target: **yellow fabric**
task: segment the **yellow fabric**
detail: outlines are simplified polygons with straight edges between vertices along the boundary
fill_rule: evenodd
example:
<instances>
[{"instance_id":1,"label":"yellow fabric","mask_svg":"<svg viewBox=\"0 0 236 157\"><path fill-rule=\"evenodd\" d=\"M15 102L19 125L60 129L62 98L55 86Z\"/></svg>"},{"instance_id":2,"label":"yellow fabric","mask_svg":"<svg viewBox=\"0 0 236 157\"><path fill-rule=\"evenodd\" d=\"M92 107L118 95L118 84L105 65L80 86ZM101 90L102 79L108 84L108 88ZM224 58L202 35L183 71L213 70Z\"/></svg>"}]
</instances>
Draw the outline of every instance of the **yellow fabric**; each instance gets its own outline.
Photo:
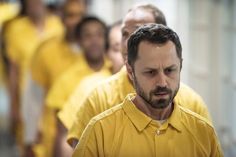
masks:
<instances>
[{"instance_id":1,"label":"yellow fabric","mask_svg":"<svg viewBox=\"0 0 236 157\"><path fill-rule=\"evenodd\" d=\"M45 20L45 24L44 28L42 32L38 32L36 28L33 24L29 19L28 17L20 17L16 19L10 23L9 24L4 35L5 35L6 47L8 58L19 66L20 72L20 86L21 90L23 88L26 74L30 68L31 60L32 62L32 57L36 51L36 50L41 43L46 40L55 36L61 36L63 33L63 27L61 22L58 17L57 17L50 15L51 16L47 16Z\"/></svg>"},{"instance_id":2,"label":"yellow fabric","mask_svg":"<svg viewBox=\"0 0 236 157\"><path fill-rule=\"evenodd\" d=\"M76 114L76 112L85 99L92 90L93 89L103 80L107 78L111 75L111 73L107 71L101 71L89 76L84 78L79 84L76 88L76 89L71 96L64 106L62 110L58 113L58 117L66 128L68 129L72 126L72 122L74 121Z\"/></svg>"},{"instance_id":3,"label":"yellow fabric","mask_svg":"<svg viewBox=\"0 0 236 157\"><path fill-rule=\"evenodd\" d=\"M165 157L224 157L213 127L209 124L207 120L187 109L178 105L175 103L173 112L169 118L162 124L152 119L139 110L132 102L134 95L129 95L122 104L116 106L98 115L91 120L85 130L73 154L73 157L103 157L107 156L118 157L128 156L143 157L152 157L156 156Z\"/></svg>"},{"instance_id":4,"label":"yellow fabric","mask_svg":"<svg viewBox=\"0 0 236 157\"><path fill-rule=\"evenodd\" d=\"M40 121L39 128L41 135L41 139L40 143L35 146L36 148L35 147L36 153L35 151L37 157L51 157L53 153L54 143L56 141L54 141L56 134L56 124L55 111L50 108L46 106L43 111L42 114Z\"/></svg>"},{"instance_id":5,"label":"yellow fabric","mask_svg":"<svg viewBox=\"0 0 236 157\"><path fill-rule=\"evenodd\" d=\"M4 65L3 62L2 57L0 54L0 88L3 83L4 85L5 75Z\"/></svg>"},{"instance_id":6,"label":"yellow fabric","mask_svg":"<svg viewBox=\"0 0 236 157\"><path fill-rule=\"evenodd\" d=\"M109 79L105 82L98 86L93 90L85 101L77 111L75 120L72 126L69 130L68 137L68 141L70 145L73 139L79 139L83 131L90 120L93 117L117 104L121 103L124 99L127 94L135 92L132 85L128 79L127 72L125 67L123 67L120 72L114 75ZM209 114L206 106L200 96L191 89L182 83L181 82L180 88L176 96L175 101L181 105L193 111L210 120Z\"/></svg>"},{"instance_id":7,"label":"yellow fabric","mask_svg":"<svg viewBox=\"0 0 236 157\"><path fill-rule=\"evenodd\" d=\"M82 58L81 55L81 50L74 50L70 44L63 38L61 38L55 37L41 44L33 58L32 67L32 76L34 80L46 89L49 89L55 80L65 71L72 65L77 62L79 63Z\"/></svg>"},{"instance_id":8,"label":"yellow fabric","mask_svg":"<svg viewBox=\"0 0 236 157\"><path fill-rule=\"evenodd\" d=\"M50 107L52 108L61 110L63 107L63 106L69 98L75 89L78 84L79 84L81 80L87 76L92 74L96 72L95 71L89 67L88 63L84 59L66 71L55 83L49 91L49 92L46 99L46 104ZM109 72L110 72L111 64L108 60L105 60L105 63L101 70L105 70Z\"/></svg>"},{"instance_id":9,"label":"yellow fabric","mask_svg":"<svg viewBox=\"0 0 236 157\"><path fill-rule=\"evenodd\" d=\"M59 18L57 17L52 15L48 15L45 20L45 22L44 29L40 32L38 32L38 31L34 25L30 20L28 17L21 17L17 18L9 23L4 34L4 39L5 37L7 55L10 60L18 65L19 69L19 81L20 89L19 93L21 97L21 95L25 85L26 77L31 67L32 58L36 51L39 45L43 42L53 37L58 36L62 36L64 29L62 24ZM22 127L24 126L20 127L18 128L24 128ZM18 130L21 132L23 131Z\"/></svg>"},{"instance_id":10,"label":"yellow fabric","mask_svg":"<svg viewBox=\"0 0 236 157\"><path fill-rule=\"evenodd\" d=\"M15 17L19 12L19 6L15 3L10 3L0 2L0 26L1 28L2 24L8 20L9 20Z\"/></svg>"},{"instance_id":11,"label":"yellow fabric","mask_svg":"<svg viewBox=\"0 0 236 157\"><path fill-rule=\"evenodd\" d=\"M33 146L33 152L35 153L35 157L45 157L46 156L45 151L45 146L44 146L41 144L37 144Z\"/></svg>"},{"instance_id":12,"label":"yellow fabric","mask_svg":"<svg viewBox=\"0 0 236 157\"><path fill-rule=\"evenodd\" d=\"M0 2L0 31L1 33L1 28L4 23L5 22L13 18L17 15L19 11L19 7L16 3L12 3ZM0 86L2 82L3 84L5 80L5 78L4 65L1 54L0 57ZM1 38L0 41L1 43ZM1 51L0 53L2 53Z\"/></svg>"}]
</instances>

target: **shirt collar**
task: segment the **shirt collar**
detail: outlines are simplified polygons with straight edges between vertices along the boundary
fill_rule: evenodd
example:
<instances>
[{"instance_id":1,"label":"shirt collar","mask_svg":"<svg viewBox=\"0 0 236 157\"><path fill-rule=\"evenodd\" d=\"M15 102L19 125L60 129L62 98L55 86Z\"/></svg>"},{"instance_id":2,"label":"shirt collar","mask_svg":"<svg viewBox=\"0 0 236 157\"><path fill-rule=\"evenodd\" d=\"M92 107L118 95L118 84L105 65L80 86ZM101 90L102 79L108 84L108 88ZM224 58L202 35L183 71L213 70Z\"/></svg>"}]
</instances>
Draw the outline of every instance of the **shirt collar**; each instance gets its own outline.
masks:
<instances>
[{"instance_id":1,"label":"shirt collar","mask_svg":"<svg viewBox=\"0 0 236 157\"><path fill-rule=\"evenodd\" d=\"M146 115L136 107L132 101L134 98L136 94L132 93L134 94L128 94L123 103L123 108L129 118L134 125L140 132L142 131L154 120L149 117ZM161 127L163 129L167 129L167 128L169 125L169 123L172 127L181 132L182 128L181 117L181 110L179 106L179 105L174 102L174 107L173 111L171 115L168 119Z\"/></svg>"},{"instance_id":2,"label":"shirt collar","mask_svg":"<svg viewBox=\"0 0 236 157\"><path fill-rule=\"evenodd\" d=\"M128 94L123 103L123 108L129 118L134 125L139 131L143 131L146 127L152 120L152 119L139 110L133 103L132 100L135 96L137 94Z\"/></svg>"},{"instance_id":3,"label":"shirt collar","mask_svg":"<svg viewBox=\"0 0 236 157\"><path fill-rule=\"evenodd\" d=\"M168 118L167 123L171 125L172 127L181 132L182 128L181 117L181 110L178 103L174 101L174 108L172 113L170 117Z\"/></svg>"}]
</instances>

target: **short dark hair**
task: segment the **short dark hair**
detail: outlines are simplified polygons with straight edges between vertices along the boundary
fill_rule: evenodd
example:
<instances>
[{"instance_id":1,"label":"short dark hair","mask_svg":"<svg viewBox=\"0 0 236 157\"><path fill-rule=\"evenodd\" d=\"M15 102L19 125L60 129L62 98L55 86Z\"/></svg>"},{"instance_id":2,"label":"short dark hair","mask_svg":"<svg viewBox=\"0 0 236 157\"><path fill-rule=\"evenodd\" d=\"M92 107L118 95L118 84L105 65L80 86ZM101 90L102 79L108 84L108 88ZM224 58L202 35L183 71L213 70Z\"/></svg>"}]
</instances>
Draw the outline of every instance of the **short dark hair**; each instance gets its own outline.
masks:
<instances>
[{"instance_id":1,"label":"short dark hair","mask_svg":"<svg viewBox=\"0 0 236 157\"><path fill-rule=\"evenodd\" d=\"M77 25L75 29L76 37L81 38L82 31L84 26L88 23L93 22L97 22L101 24L104 29L104 31L106 39L107 41L107 27L105 23L106 22L104 22L100 19L98 17L92 16L85 16L87 17L83 17L83 18Z\"/></svg>"},{"instance_id":2,"label":"short dark hair","mask_svg":"<svg viewBox=\"0 0 236 157\"><path fill-rule=\"evenodd\" d=\"M169 41L171 41L175 44L177 55L181 62L181 67L182 65L182 47L178 36L173 30L168 27L161 24L145 24L137 29L130 37L128 41L128 64L132 66L133 68L134 63L136 60L138 56L138 48L139 44L143 41L147 41L156 44L164 44Z\"/></svg>"},{"instance_id":3,"label":"short dark hair","mask_svg":"<svg viewBox=\"0 0 236 157\"><path fill-rule=\"evenodd\" d=\"M130 9L129 11L131 11L135 9L142 9L150 12L153 16L155 20L155 23L165 25L167 25L166 19L163 13L159 8L154 5L150 4L143 4L141 5L135 6L135 7Z\"/></svg>"}]
</instances>

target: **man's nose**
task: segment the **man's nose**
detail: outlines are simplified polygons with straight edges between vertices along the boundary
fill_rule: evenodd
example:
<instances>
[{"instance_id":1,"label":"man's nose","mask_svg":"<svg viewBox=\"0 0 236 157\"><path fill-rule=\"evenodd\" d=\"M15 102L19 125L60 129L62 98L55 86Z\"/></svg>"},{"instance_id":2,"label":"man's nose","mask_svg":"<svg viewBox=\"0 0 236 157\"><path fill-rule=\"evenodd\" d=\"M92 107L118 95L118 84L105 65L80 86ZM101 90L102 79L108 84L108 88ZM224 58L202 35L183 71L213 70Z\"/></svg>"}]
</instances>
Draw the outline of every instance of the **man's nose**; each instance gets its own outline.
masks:
<instances>
[{"instance_id":1,"label":"man's nose","mask_svg":"<svg viewBox=\"0 0 236 157\"><path fill-rule=\"evenodd\" d=\"M159 72L159 73L156 77L156 86L163 87L167 87L167 78L165 74L163 73L165 72Z\"/></svg>"}]
</instances>

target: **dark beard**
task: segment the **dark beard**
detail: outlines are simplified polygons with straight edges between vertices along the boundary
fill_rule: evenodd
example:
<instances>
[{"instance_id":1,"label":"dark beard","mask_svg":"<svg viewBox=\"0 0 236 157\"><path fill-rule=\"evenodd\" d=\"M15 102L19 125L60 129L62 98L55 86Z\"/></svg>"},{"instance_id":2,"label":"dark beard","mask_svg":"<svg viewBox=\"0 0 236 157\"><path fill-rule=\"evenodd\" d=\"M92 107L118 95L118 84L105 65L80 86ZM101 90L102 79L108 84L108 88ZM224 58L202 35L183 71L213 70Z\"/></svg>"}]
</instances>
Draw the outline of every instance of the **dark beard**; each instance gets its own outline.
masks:
<instances>
[{"instance_id":1,"label":"dark beard","mask_svg":"<svg viewBox=\"0 0 236 157\"><path fill-rule=\"evenodd\" d=\"M155 90L150 91L149 96L145 94L143 89L141 87L137 81L136 76L134 76L134 86L138 95L144 100L146 104L148 104L153 108L159 109L163 109L167 107L170 103L171 104L178 91L179 87L179 85L178 84L178 88L173 92L169 89L165 87L161 87L159 86L154 89ZM152 98L157 94L161 93L164 92L168 94L169 96L168 98L164 99L153 100Z\"/></svg>"}]
</instances>

